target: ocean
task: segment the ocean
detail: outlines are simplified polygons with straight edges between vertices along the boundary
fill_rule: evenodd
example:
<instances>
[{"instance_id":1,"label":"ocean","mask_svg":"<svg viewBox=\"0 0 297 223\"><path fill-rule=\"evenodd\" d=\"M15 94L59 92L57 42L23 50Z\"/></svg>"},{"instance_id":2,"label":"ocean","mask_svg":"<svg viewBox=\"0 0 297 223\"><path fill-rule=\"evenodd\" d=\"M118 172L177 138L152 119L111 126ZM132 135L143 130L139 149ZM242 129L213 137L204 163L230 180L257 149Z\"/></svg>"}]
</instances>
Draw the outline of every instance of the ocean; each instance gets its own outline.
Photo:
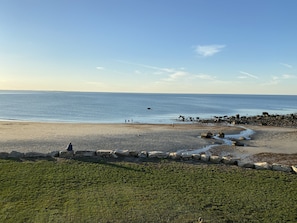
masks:
<instances>
[{"instance_id":1,"label":"ocean","mask_svg":"<svg viewBox=\"0 0 297 223\"><path fill-rule=\"evenodd\" d=\"M204 94L179 94L123 93L60 92L36 91L0 91L0 120L21 121L46 122L94 123L165 123L171 123L178 122L178 118L181 114L186 117L212 118L214 116L229 116L238 114L246 116L262 114L264 111L273 114L284 114L297 113L297 95L260 95Z\"/></svg>"}]
</instances>

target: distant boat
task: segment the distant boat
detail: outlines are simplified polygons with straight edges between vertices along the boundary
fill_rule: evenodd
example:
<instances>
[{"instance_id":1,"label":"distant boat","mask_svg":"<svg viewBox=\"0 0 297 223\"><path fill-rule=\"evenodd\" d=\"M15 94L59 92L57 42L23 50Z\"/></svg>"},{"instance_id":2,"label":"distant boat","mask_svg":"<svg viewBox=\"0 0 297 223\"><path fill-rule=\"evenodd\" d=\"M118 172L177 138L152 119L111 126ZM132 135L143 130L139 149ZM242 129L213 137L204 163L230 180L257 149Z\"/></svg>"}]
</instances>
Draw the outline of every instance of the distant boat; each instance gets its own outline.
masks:
<instances>
[{"instance_id":1,"label":"distant boat","mask_svg":"<svg viewBox=\"0 0 297 223\"><path fill-rule=\"evenodd\" d=\"M151 108L149 107L146 109L151 110Z\"/></svg>"}]
</instances>

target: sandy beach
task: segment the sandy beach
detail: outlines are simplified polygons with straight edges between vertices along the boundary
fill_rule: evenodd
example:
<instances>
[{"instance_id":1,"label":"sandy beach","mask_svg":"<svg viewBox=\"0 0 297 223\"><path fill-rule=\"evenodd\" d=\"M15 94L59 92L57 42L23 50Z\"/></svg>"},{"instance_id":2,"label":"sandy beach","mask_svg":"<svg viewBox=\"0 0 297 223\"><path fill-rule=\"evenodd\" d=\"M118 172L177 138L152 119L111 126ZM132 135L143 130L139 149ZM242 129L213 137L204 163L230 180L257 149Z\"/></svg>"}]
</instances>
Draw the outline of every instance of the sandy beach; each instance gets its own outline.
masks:
<instances>
[{"instance_id":1,"label":"sandy beach","mask_svg":"<svg viewBox=\"0 0 297 223\"><path fill-rule=\"evenodd\" d=\"M2 121L0 124L0 152L9 152L13 151L26 152L38 152L47 153L51 151L63 150L71 141L74 150L78 150L119 149L126 149L138 151L152 151L156 150L163 151L194 150L199 149L211 144L221 143L213 139L205 139L200 137L201 133L210 132L215 133L224 132L226 135L239 133L243 129L239 126L229 126L220 124L216 125L211 125L199 123L191 124L176 124L172 125L162 124L88 124L54 123L16 122ZM257 161L262 160L276 161L286 163L297 164L297 128L289 128L265 126L243 126L246 128L252 129L255 133L251 136L251 140L245 140L245 146L228 146L224 145L213 148L208 152L224 155L231 155L237 157L246 157Z\"/></svg>"}]
</instances>

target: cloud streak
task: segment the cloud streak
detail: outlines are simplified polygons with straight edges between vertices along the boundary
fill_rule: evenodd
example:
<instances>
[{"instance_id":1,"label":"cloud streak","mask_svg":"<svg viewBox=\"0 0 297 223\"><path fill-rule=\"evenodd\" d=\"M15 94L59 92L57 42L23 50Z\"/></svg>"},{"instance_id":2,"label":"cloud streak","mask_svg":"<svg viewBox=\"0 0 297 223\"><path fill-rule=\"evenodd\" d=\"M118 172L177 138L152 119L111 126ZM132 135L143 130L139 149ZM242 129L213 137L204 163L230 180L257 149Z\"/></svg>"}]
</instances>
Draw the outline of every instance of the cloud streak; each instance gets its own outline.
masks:
<instances>
[{"instance_id":1,"label":"cloud streak","mask_svg":"<svg viewBox=\"0 0 297 223\"><path fill-rule=\"evenodd\" d=\"M282 80L287 79L293 79L297 77L294 75L286 74L284 74L280 76L273 76L272 79L275 80L281 80L284 79Z\"/></svg>"},{"instance_id":2,"label":"cloud streak","mask_svg":"<svg viewBox=\"0 0 297 223\"><path fill-rule=\"evenodd\" d=\"M195 52L199 55L205 57L209 57L214 55L220 52L222 49L226 47L226 45L198 45L197 47L196 45Z\"/></svg>"},{"instance_id":3,"label":"cloud streak","mask_svg":"<svg viewBox=\"0 0 297 223\"><path fill-rule=\"evenodd\" d=\"M277 76L273 76L271 80L269 82L262 84L266 86L269 85L275 85L279 84L282 80L294 79L297 78L297 76L296 75L286 74L282 74L284 75Z\"/></svg>"},{"instance_id":4,"label":"cloud streak","mask_svg":"<svg viewBox=\"0 0 297 223\"><path fill-rule=\"evenodd\" d=\"M156 74L161 74L163 72L174 72L174 69L167 68L163 68L149 65L137 63L121 60L117 60L117 62L125 64L137 66L153 70L156 70L157 71Z\"/></svg>"},{"instance_id":5,"label":"cloud streak","mask_svg":"<svg viewBox=\"0 0 297 223\"><path fill-rule=\"evenodd\" d=\"M132 65L145 68L147 69L154 70L153 74L160 75L165 74L169 74L173 75L171 74L178 72L184 69L167 68L160 67L149 65L137 63L120 60L116 60L119 62L125 64ZM138 73L142 73L138 70L137 69Z\"/></svg>"},{"instance_id":6,"label":"cloud streak","mask_svg":"<svg viewBox=\"0 0 297 223\"><path fill-rule=\"evenodd\" d=\"M192 76L197 79L205 80L209 80L213 81L216 80L216 76L212 76L207 74L200 74Z\"/></svg>"},{"instance_id":7,"label":"cloud streak","mask_svg":"<svg viewBox=\"0 0 297 223\"><path fill-rule=\"evenodd\" d=\"M183 71L176 71L172 73L171 73L168 78L162 79L165 81L167 81L172 82L178 80L176 79L180 79L188 75L188 73Z\"/></svg>"},{"instance_id":8,"label":"cloud streak","mask_svg":"<svg viewBox=\"0 0 297 223\"><path fill-rule=\"evenodd\" d=\"M284 63L280 63L280 65L284 66L291 69L292 67L293 69L293 66L289 64Z\"/></svg>"},{"instance_id":9,"label":"cloud streak","mask_svg":"<svg viewBox=\"0 0 297 223\"><path fill-rule=\"evenodd\" d=\"M249 72L240 71L240 74L243 74L237 78L244 79L251 78L255 79L259 79L259 77L255 75L248 73Z\"/></svg>"},{"instance_id":10,"label":"cloud streak","mask_svg":"<svg viewBox=\"0 0 297 223\"><path fill-rule=\"evenodd\" d=\"M293 79L297 77L294 75L287 74L283 74L281 77L284 79Z\"/></svg>"},{"instance_id":11,"label":"cloud streak","mask_svg":"<svg viewBox=\"0 0 297 223\"><path fill-rule=\"evenodd\" d=\"M148 69L152 71L151 74L161 76L160 79L155 81L156 84L160 84L164 83L169 84L182 83L180 82L187 83L191 83L196 80L209 81L218 81L216 76L214 76L202 73L197 74L189 72L183 67L179 68L175 68L161 67L150 65L137 63L126 61L121 60L117 60L117 62L123 63L125 64L132 65ZM136 69L134 69L134 74L142 74L142 72Z\"/></svg>"}]
</instances>

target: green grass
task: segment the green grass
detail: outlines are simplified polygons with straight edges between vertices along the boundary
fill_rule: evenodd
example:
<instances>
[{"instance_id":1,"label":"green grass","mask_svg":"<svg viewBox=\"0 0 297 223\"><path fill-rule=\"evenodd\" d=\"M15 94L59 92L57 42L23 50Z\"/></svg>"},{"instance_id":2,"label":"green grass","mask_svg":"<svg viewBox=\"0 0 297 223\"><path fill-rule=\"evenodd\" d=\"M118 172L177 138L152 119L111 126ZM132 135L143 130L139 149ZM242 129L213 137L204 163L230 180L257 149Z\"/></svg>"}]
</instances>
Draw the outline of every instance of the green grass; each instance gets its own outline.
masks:
<instances>
[{"instance_id":1,"label":"green grass","mask_svg":"<svg viewBox=\"0 0 297 223\"><path fill-rule=\"evenodd\" d=\"M72 160L49 161L45 160L29 161L0 160L0 222L140 222L196 222L200 216L207 222L297 222L297 175L272 171L260 171L249 169L242 169L234 166L195 164L167 161L134 163L126 162L113 162L101 161L96 162Z\"/></svg>"}]
</instances>

